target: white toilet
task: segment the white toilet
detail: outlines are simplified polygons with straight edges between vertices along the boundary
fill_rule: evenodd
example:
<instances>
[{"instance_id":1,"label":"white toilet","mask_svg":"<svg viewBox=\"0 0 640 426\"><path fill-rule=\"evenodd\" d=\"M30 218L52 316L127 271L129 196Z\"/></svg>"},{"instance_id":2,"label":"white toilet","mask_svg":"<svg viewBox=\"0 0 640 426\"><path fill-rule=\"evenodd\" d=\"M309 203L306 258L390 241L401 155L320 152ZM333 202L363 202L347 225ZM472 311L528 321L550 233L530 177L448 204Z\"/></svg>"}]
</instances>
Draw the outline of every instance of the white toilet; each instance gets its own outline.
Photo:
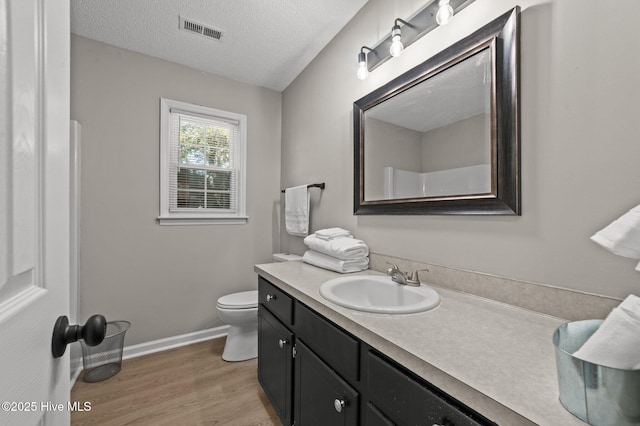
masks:
<instances>
[{"instance_id":1,"label":"white toilet","mask_svg":"<svg viewBox=\"0 0 640 426\"><path fill-rule=\"evenodd\" d=\"M258 290L252 290L229 294L219 298L217 302L217 308L219 316L222 321L230 326L229 329L222 357L226 361L242 361L251 359L257 357L258 341L258 332L257 327L258 319L257 315L258 307ZM302 259L300 256L286 253L277 253L273 255L273 260L277 262Z\"/></svg>"}]
</instances>

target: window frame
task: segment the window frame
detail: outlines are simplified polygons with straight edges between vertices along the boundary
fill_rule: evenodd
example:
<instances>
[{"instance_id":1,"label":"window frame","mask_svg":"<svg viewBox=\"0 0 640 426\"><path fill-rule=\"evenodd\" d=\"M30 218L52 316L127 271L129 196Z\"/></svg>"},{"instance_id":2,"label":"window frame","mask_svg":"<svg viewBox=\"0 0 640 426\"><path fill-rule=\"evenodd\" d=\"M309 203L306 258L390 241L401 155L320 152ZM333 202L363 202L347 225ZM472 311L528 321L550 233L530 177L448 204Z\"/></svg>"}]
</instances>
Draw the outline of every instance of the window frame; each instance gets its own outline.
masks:
<instances>
[{"instance_id":1,"label":"window frame","mask_svg":"<svg viewBox=\"0 0 640 426\"><path fill-rule=\"evenodd\" d=\"M247 115L235 113L199 105L161 98L160 105L160 213L157 219L160 225L193 225L216 224L246 224L248 220L246 213L246 141ZM186 115L190 114L198 118L203 118L238 121L238 137L237 150L238 166L237 199L238 207L236 213L216 212L211 209L202 209L202 211L174 212L170 210L171 125L171 109L177 110Z\"/></svg>"}]
</instances>

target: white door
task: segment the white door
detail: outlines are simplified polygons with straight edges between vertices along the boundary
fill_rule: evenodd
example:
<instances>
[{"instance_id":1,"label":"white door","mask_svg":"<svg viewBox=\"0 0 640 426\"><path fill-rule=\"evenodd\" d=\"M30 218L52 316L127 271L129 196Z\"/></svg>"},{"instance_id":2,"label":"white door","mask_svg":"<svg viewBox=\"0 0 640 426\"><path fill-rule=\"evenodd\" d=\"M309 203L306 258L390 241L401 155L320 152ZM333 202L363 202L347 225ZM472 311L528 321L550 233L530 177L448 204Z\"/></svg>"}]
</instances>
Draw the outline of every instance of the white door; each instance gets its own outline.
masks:
<instances>
[{"instance_id":1,"label":"white door","mask_svg":"<svg viewBox=\"0 0 640 426\"><path fill-rule=\"evenodd\" d=\"M69 351L61 358L53 359L51 351L51 340L54 323L59 315L69 315L69 63L69 0L0 0L0 342L0 425L61 425L69 423Z\"/></svg>"}]
</instances>

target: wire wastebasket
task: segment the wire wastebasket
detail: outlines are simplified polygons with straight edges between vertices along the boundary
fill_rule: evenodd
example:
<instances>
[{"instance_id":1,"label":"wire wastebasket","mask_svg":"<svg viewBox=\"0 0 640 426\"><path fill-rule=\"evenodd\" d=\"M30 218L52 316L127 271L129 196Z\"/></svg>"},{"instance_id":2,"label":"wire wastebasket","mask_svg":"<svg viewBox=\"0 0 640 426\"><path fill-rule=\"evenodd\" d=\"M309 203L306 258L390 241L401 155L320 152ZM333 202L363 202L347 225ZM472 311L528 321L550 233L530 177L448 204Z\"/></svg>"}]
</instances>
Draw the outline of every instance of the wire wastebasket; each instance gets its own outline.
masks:
<instances>
[{"instance_id":1,"label":"wire wastebasket","mask_svg":"<svg viewBox=\"0 0 640 426\"><path fill-rule=\"evenodd\" d=\"M102 381L110 378L117 374L121 369L123 348L125 335L131 324L127 321L112 321L106 323L106 332L104 340L99 344L95 346L89 346L82 340L80 341L82 347L84 371L84 381L92 383Z\"/></svg>"}]
</instances>

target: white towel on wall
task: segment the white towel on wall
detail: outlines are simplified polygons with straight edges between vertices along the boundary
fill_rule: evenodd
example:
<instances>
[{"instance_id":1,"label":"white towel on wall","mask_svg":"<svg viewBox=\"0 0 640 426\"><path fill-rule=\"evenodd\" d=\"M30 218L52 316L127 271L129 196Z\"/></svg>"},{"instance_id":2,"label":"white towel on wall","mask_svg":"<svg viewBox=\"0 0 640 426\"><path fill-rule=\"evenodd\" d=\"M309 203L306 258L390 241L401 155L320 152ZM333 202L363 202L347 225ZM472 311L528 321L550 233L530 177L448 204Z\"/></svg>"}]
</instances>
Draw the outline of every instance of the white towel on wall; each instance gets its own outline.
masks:
<instances>
[{"instance_id":1,"label":"white towel on wall","mask_svg":"<svg viewBox=\"0 0 640 426\"><path fill-rule=\"evenodd\" d=\"M369 259L368 257L364 257L350 260L342 260L311 250L309 250L304 253L302 260L307 263L319 267L341 273L346 273L362 271L368 269Z\"/></svg>"},{"instance_id":2,"label":"white towel on wall","mask_svg":"<svg viewBox=\"0 0 640 426\"><path fill-rule=\"evenodd\" d=\"M350 237L337 238L330 240L323 240L319 238L314 234L311 234L304 239L304 243L312 250L343 260L349 260L362 258L368 256L369 252L368 246L361 240Z\"/></svg>"},{"instance_id":3,"label":"white towel on wall","mask_svg":"<svg viewBox=\"0 0 640 426\"><path fill-rule=\"evenodd\" d=\"M336 238L347 237L352 237L352 234L347 230L337 227L332 228L323 229L315 231L315 236L323 240L331 240Z\"/></svg>"},{"instance_id":4,"label":"white towel on wall","mask_svg":"<svg viewBox=\"0 0 640 426\"><path fill-rule=\"evenodd\" d=\"M640 205L633 208L610 224L591 237L591 240L597 243L617 255L635 259L640 259ZM640 263L636 266L636 270L640 271Z\"/></svg>"},{"instance_id":5,"label":"white towel on wall","mask_svg":"<svg viewBox=\"0 0 640 426\"><path fill-rule=\"evenodd\" d=\"M308 236L310 205L310 199L307 184L285 189L285 226L288 234L298 236Z\"/></svg>"},{"instance_id":6,"label":"white towel on wall","mask_svg":"<svg viewBox=\"0 0 640 426\"><path fill-rule=\"evenodd\" d=\"M596 364L612 368L631 370L640 369L640 298L634 295L630 295L617 307L613 309L598 329L583 345L580 349L573 354L577 358Z\"/></svg>"}]
</instances>

